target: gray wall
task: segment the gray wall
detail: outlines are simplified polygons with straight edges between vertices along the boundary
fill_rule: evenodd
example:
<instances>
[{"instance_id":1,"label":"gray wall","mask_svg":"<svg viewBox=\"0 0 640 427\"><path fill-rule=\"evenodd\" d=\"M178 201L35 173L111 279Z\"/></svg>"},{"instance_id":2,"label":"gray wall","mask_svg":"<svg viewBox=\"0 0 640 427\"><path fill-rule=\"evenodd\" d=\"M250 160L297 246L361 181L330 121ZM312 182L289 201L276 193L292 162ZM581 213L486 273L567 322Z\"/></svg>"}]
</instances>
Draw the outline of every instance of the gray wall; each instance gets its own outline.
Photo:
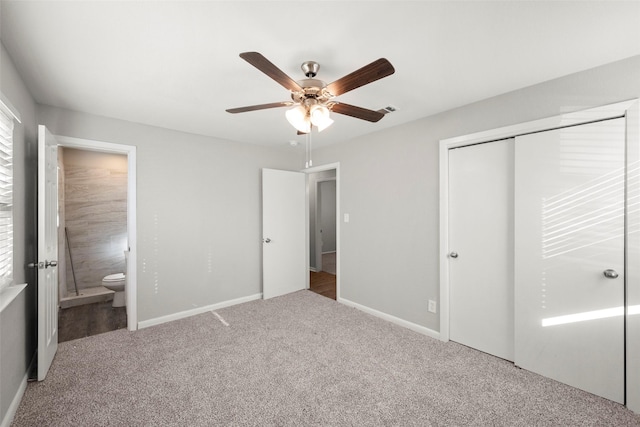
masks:
<instances>
[{"instance_id":1,"label":"gray wall","mask_svg":"<svg viewBox=\"0 0 640 427\"><path fill-rule=\"evenodd\" d=\"M53 134L137 146L137 167L138 321L148 320L203 306L261 293L261 192L260 171L263 167L295 170L301 167L301 151L285 145L283 149L272 149L179 132L45 106L38 106L38 121L49 128Z\"/></svg>"},{"instance_id":2,"label":"gray wall","mask_svg":"<svg viewBox=\"0 0 640 427\"><path fill-rule=\"evenodd\" d=\"M60 280L61 286L66 286L68 294L75 294L74 276L78 289L101 286L102 280L106 275L125 272L125 260L124 251L128 249L127 228L127 176L128 160L126 155L65 148L64 153L64 222L61 221L62 234L67 227L68 240L64 239L59 243L59 253L64 254L66 261L66 282Z\"/></svg>"},{"instance_id":3,"label":"gray wall","mask_svg":"<svg viewBox=\"0 0 640 427\"><path fill-rule=\"evenodd\" d=\"M350 213L350 222L341 224L341 296L349 300L439 332L439 315L427 312L428 299L439 300L439 186L438 143L443 139L520 123L625 100L640 97L640 55L628 59L509 93L356 139L344 144L333 145L314 151L314 161L316 165L340 162L341 174L341 214ZM364 154L368 161L361 161Z\"/></svg>"},{"instance_id":4,"label":"gray wall","mask_svg":"<svg viewBox=\"0 0 640 427\"><path fill-rule=\"evenodd\" d=\"M35 337L36 319L35 300L36 296L34 271L25 269L25 264L36 259L35 249L36 235L35 221L36 197L35 167L37 160L37 145L35 103L16 70L3 45L0 44L0 90L20 113L23 124L15 124L13 137L14 143L14 190L13 194L14 206L14 283L28 283L26 290L1 314L0 322L0 420L4 419L8 408L26 373L36 347Z\"/></svg>"}]
</instances>

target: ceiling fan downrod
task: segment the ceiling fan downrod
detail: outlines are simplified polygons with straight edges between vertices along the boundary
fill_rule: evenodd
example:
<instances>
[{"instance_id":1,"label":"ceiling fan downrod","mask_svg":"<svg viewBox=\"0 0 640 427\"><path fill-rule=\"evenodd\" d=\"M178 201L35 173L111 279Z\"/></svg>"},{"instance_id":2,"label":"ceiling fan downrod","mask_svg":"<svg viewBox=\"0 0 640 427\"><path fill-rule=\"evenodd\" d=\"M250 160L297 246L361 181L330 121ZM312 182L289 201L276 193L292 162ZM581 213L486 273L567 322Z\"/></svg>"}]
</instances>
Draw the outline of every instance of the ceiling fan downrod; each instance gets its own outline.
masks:
<instances>
[{"instance_id":1,"label":"ceiling fan downrod","mask_svg":"<svg viewBox=\"0 0 640 427\"><path fill-rule=\"evenodd\" d=\"M301 64L301 68L306 77L310 78L314 78L317 74L319 70L320 66L318 62L312 61L306 61Z\"/></svg>"}]
</instances>

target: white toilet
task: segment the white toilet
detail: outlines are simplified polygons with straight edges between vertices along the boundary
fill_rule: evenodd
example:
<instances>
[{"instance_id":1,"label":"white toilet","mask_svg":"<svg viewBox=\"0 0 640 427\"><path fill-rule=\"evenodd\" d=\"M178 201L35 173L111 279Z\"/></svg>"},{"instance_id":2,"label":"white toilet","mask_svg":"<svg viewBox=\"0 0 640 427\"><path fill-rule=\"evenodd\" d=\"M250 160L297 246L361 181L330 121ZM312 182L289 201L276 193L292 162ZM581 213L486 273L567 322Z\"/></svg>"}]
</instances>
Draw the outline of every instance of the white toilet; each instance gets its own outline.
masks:
<instances>
[{"instance_id":1,"label":"white toilet","mask_svg":"<svg viewBox=\"0 0 640 427\"><path fill-rule=\"evenodd\" d=\"M122 307L126 306L125 291L125 287L126 279L124 273L118 273L105 276L102 281L102 286L103 286L111 290L115 291L112 307Z\"/></svg>"}]
</instances>

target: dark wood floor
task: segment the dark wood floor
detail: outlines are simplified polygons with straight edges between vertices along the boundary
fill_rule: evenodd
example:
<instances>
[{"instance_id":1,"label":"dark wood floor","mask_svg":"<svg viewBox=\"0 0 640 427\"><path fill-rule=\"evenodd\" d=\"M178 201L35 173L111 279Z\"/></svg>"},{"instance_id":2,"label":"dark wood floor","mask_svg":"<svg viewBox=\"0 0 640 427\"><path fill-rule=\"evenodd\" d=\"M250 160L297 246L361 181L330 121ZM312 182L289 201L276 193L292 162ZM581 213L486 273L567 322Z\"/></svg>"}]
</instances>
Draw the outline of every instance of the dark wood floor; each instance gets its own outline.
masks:
<instances>
[{"instance_id":1,"label":"dark wood floor","mask_svg":"<svg viewBox=\"0 0 640 427\"><path fill-rule=\"evenodd\" d=\"M336 275L334 275L323 271L321 272L310 272L310 290L314 292L329 298L336 300Z\"/></svg>"},{"instance_id":2,"label":"dark wood floor","mask_svg":"<svg viewBox=\"0 0 640 427\"><path fill-rule=\"evenodd\" d=\"M58 329L58 342L63 342L124 328L127 326L126 307L120 307L114 308L111 301L108 301L77 306L59 310Z\"/></svg>"}]
</instances>

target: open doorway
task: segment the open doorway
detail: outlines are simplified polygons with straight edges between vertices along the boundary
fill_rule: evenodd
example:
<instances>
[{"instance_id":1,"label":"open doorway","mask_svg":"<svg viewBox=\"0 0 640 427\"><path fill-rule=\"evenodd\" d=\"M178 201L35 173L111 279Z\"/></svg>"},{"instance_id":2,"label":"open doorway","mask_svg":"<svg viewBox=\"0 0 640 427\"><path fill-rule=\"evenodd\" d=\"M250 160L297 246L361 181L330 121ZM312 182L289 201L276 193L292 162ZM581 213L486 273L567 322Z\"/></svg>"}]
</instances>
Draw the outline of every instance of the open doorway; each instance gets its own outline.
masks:
<instances>
[{"instance_id":1,"label":"open doorway","mask_svg":"<svg viewBox=\"0 0 640 427\"><path fill-rule=\"evenodd\" d=\"M58 147L58 231L59 265L58 274L59 292L58 341L63 342L127 327L126 303L124 295L128 254L127 217L128 159L126 154L101 152L67 147Z\"/></svg>"},{"instance_id":2,"label":"open doorway","mask_svg":"<svg viewBox=\"0 0 640 427\"><path fill-rule=\"evenodd\" d=\"M64 327L63 323L80 319L81 324L74 327L76 335L91 335L125 327L131 331L137 329L137 290L136 266L137 262L136 191L136 147L132 146L61 136L57 136L58 150L63 155L58 160L59 192L58 232L60 269L59 305L63 311L75 306L79 312L67 319L60 318L59 327ZM75 304L74 299L85 299L89 304ZM118 314L114 316L106 316L107 311ZM88 329L82 326L89 320ZM86 319L87 315L98 319ZM96 308L95 303L104 305Z\"/></svg>"},{"instance_id":3,"label":"open doorway","mask_svg":"<svg viewBox=\"0 0 640 427\"><path fill-rule=\"evenodd\" d=\"M338 273L337 266L338 240L338 232L337 207L338 203L337 190L337 169L332 168L309 173L308 178L309 206L309 290L329 298L336 300L338 295L337 290Z\"/></svg>"}]
</instances>

